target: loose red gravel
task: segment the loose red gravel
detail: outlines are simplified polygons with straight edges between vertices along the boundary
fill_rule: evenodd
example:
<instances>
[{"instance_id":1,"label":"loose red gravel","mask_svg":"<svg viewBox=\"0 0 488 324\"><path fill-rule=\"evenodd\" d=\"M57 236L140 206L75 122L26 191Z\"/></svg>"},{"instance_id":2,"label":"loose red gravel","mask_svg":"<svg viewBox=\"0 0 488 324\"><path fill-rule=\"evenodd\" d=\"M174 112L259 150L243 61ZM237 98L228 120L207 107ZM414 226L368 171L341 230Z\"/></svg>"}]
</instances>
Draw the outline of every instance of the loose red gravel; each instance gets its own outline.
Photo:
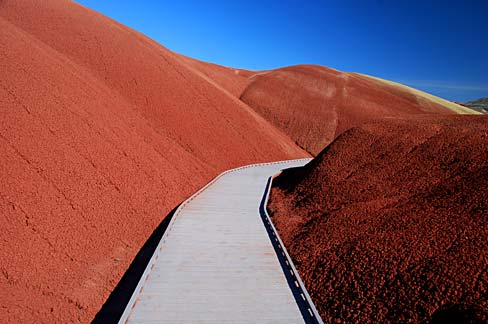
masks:
<instances>
[{"instance_id":1,"label":"loose red gravel","mask_svg":"<svg viewBox=\"0 0 488 324\"><path fill-rule=\"evenodd\" d=\"M274 221L324 321L330 323L486 323L488 304L488 116L423 116L419 118L378 120L350 129L341 135L305 167L284 173L275 180L269 207Z\"/></svg>"}]
</instances>

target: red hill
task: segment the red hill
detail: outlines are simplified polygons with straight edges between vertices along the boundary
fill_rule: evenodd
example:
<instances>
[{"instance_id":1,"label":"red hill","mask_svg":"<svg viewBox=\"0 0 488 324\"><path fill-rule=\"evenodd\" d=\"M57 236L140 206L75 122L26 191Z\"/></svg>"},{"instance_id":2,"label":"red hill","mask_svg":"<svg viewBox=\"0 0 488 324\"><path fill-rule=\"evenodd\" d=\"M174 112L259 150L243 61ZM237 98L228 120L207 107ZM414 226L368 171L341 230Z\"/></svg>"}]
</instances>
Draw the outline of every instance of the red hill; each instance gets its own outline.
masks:
<instances>
[{"instance_id":1,"label":"red hill","mask_svg":"<svg viewBox=\"0 0 488 324\"><path fill-rule=\"evenodd\" d=\"M424 117L418 118L376 121L353 128L342 134L305 167L285 172L276 179L270 207L273 213L273 219L321 315L325 322L366 323L448 323L485 323L488 318L488 244L487 194L488 188L488 117L468 116Z\"/></svg>"},{"instance_id":2,"label":"red hill","mask_svg":"<svg viewBox=\"0 0 488 324\"><path fill-rule=\"evenodd\" d=\"M321 66L307 65L299 65L258 73L252 76L249 84L242 94L241 99L286 133L301 146L313 155L317 154L327 145L340 134L347 129L378 118L389 117L393 118L424 114L453 114L454 112L473 113L471 110L410 88L386 81L352 73L347 73Z\"/></svg>"},{"instance_id":3,"label":"red hill","mask_svg":"<svg viewBox=\"0 0 488 324\"><path fill-rule=\"evenodd\" d=\"M36 1L9 0L0 2L0 99L2 110L0 117L0 200L1 228L0 323L54 322L59 323L89 322L99 309L149 234L171 209L221 171L248 163L308 156L288 138L236 98L202 76L178 56L138 33L90 10L69 1ZM220 74L221 67L200 63L211 73Z\"/></svg>"}]
</instances>

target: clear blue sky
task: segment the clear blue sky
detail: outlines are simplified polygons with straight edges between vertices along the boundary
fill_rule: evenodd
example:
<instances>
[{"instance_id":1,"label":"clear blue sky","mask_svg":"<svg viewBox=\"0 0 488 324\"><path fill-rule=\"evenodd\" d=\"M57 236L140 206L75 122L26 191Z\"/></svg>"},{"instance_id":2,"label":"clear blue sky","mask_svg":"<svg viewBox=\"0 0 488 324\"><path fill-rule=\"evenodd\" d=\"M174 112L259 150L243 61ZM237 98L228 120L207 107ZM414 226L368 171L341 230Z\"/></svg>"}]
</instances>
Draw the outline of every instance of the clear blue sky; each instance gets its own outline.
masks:
<instances>
[{"instance_id":1,"label":"clear blue sky","mask_svg":"<svg viewBox=\"0 0 488 324\"><path fill-rule=\"evenodd\" d=\"M368 1L353 0L321 1L278 1L256 0L200 1L86 0L77 1L143 33L170 49L194 58L227 66L259 70L304 63L324 65L345 71L360 72L404 83L451 100L464 101L488 96L488 1L453 0L425 1L384 0Z\"/></svg>"}]
</instances>

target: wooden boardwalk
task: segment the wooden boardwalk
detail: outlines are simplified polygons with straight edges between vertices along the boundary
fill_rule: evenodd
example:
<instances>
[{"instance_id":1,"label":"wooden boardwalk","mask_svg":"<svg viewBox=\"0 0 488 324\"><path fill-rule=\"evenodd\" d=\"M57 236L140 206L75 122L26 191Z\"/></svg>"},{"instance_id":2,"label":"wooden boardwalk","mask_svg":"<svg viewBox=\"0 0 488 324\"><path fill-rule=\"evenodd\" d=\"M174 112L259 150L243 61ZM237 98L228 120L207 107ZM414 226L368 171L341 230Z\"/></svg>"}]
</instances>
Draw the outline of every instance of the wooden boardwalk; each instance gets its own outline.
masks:
<instances>
[{"instance_id":1,"label":"wooden boardwalk","mask_svg":"<svg viewBox=\"0 0 488 324\"><path fill-rule=\"evenodd\" d=\"M281 251L281 242L273 232L273 226L267 222L267 215L262 209L267 194L268 178L285 168L300 166L307 163L308 159L254 165L235 169L223 173L182 204L175 214L139 283L119 323L288 323L321 322L305 291L297 289L301 283L293 272L294 268L286 268L290 261L285 251Z\"/></svg>"}]
</instances>

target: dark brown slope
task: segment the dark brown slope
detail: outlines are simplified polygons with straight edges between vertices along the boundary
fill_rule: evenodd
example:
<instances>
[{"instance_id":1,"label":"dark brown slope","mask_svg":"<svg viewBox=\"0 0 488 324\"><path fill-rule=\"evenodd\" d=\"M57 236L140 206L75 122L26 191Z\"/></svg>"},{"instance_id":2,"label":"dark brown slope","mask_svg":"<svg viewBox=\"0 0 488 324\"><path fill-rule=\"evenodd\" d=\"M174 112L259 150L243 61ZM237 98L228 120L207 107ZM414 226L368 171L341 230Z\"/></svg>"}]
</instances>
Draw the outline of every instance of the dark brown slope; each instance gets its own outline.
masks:
<instances>
[{"instance_id":1,"label":"dark brown slope","mask_svg":"<svg viewBox=\"0 0 488 324\"><path fill-rule=\"evenodd\" d=\"M296 141L301 146L313 155L317 154L336 137L344 131L350 128L375 119L385 117L404 117L422 114L452 114L454 106L462 111L463 108L452 103L443 105L444 101L416 90L393 83L352 73L347 73L320 66L310 65L299 65L258 73L251 77L248 85L241 95L241 100L249 105Z\"/></svg>"},{"instance_id":2,"label":"dark brown slope","mask_svg":"<svg viewBox=\"0 0 488 324\"><path fill-rule=\"evenodd\" d=\"M43 1L2 0L0 4L0 196L0 323L87 323L92 319L153 229L172 208L221 171L247 163L303 157L304 153L282 134L248 107L195 72L172 53L143 36L113 21L69 1L47 0Z\"/></svg>"},{"instance_id":3,"label":"dark brown slope","mask_svg":"<svg viewBox=\"0 0 488 324\"><path fill-rule=\"evenodd\" d=\"M478 313L470 316L487 319L488 299L488 167L488 117L467 116L433 117L372 122L346 131L304 168L284 173L276 179L269 208L272 212L274 221L323 319L328 323L426 323L437 310L436 316L444 316L451 311L451 319L461 311ZM460 324L469 321L453 321Z\"/></svg>"}]
</instances>

